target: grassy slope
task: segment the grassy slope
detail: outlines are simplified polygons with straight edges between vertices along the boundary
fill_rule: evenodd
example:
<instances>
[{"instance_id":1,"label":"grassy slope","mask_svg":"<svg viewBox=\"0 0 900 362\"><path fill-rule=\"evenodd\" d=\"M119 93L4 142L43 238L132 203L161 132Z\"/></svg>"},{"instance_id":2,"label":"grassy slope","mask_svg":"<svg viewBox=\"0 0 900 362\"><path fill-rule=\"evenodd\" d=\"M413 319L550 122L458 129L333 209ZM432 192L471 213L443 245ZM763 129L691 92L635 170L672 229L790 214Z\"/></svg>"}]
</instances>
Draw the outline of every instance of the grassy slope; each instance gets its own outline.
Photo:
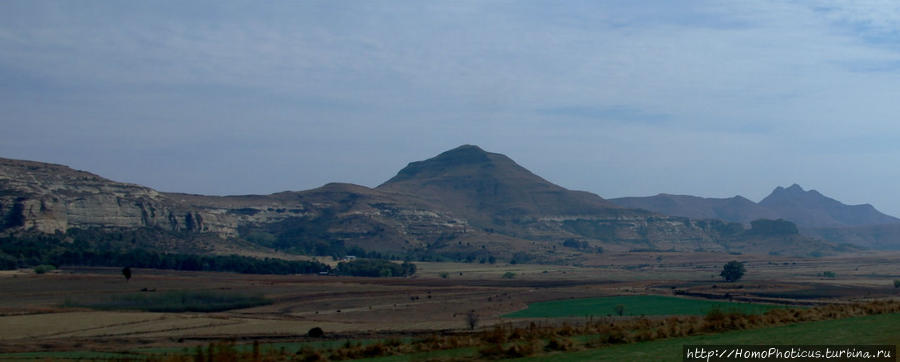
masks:
<instances>
[{"instance_id":1,"label":"grassy slope","mask_svg":"<svg viewBox=\"0 0 900 362\"><path fill-rule=\"evenodd\" d=\"M627 296L596 298L573 299L543 302L530 304L527 309L504 315L505 318L551 318L558 317L615 315L615 306L620 304L625 306L624 314L633 316L644 315L704 315L713 308L718 308L723 311L738 311L749 314L758 314L781 306L758 304L723 302L662 296L641 295L643 296Z\"/></svg>"},{"instance_id":2,"label":"grassy slope","mask_svg":"<svg viewBox=\"0 0 900 362\"><path fill-rule=\"evenodd\" d=\"M550 354L528 359L538 361L546 360L559 361L623 361L634 360L681 361L682 345L689 344L892 344L900 344L900 314L888 314L836 320L801 323L784 326L697 336L667 339L648 342L614 346L605 348L567 353Z\"/></svg>"}]
</instances>

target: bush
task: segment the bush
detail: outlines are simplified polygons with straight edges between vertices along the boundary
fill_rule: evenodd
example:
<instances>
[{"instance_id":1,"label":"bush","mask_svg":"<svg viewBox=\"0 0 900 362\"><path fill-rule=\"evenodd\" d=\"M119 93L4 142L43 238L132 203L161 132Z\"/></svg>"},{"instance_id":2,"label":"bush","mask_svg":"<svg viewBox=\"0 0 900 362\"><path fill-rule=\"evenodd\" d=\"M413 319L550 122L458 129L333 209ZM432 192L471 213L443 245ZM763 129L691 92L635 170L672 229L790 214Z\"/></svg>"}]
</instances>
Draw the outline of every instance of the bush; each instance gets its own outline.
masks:
<instances>
[{"instance_id":1,"label":"bush","mask_svg":"<svg viewBox=\"0 0 900 362\"><path fill-rule=\"evenodd\" d=\"M515 278L516 274L512 272L507 272L502 275L502 278L507 279L511 279Z\"/></svg>"},{"instance_id":2,"label":"bush","mask_svg":"<svg viewBox=\"0 0 900 362\"><path fill-rule=\"evenodd\" d=\"M39 265L35 267L33 269L35 273L39 274L43 274L49 271L52 271L56 269L56 267L52 265L48 265L44 264L46 265Z\"/></svg>"},{"instance_id":3,"label":"bush","mask_svg":"<svg viewBox=\"0 0 900 362\"><path fill-rule=\"evenodd\" d=\"M307 334L309 337L318 338L323 337L324 335L324 331L319 327L315 327L311 329L310 329Z\"/></svg>"},{"instance_id":4,"label":"bush","mask_svg":"<svg viewBox=\"0 0 900 362\"><path fill-rule=\"evenodd\" d=\"M900 288L900 280L894 280L894 287L896 288Z\"/></svg>"},{"instance_id":5,"label":"bush","mask_svg":"<svg viewBox=\"0 0 900 362\"><path fill-rule=\"evenodd\" d=\"M828 278L835 278L836 276L836 274L834 272L830 271L826 271L822 273L823 277Z\"/></svg>"}]
</instances>

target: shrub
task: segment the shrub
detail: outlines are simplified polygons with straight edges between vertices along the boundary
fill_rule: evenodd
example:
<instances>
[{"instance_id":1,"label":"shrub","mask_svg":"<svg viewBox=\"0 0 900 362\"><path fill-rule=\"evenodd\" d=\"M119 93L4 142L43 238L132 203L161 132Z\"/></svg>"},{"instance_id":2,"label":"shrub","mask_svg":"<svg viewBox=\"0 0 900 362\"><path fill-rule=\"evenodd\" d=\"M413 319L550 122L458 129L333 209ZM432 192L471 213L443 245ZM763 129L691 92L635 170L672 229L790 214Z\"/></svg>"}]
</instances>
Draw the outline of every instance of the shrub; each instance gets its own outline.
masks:
<instances>
[{"instance_id":1,"label":"shrub","mask_svg":"<svg viewBox=\"0 0 900 362\"><path fill-rule=\"evenodd\" d=\"M314 327L309 330L307 334L309 337L318 338L324 336L324 331L319 327Z\"/></svg>"},{"instance_id":2,"label":"shrub","mask_svg":"<svg viewBox=\"0 0 900 362\"><path fill-rule=\"evenodd\" d=\"M507 279L511 279L515 278L516 274L512 272L507 272L502 275L502 278Z\"/></svg>"},{"instance_id":3,"label":"shrub","mask_svg":"<svg viewBox=\"0 0 900 362\"><path fill-rule=\"evenodd\" d=\"M834 272L830 271L826 271L822 273L823 277L828 278L835 278L836 276L836 274Z\"/></svg>"},{"instance_id":4,"label":"shrub","mask_svg":"<svg viewBox=\"0 0 900 362\"><path fill-rule=\"evenodd\" d=\"M56 269L56 267L52 265L48 265L44 264L46 265L39 265L35 267L33 269L35 273L39 274L43 274L49 271L52 271Z\"/></svg>"},{"instance_id":5,"label":"shrub","mask_svg":"<svg viewBox=\"0 0 900 362\"><path fill-rule=\"evenodd\" d=\"M900 280L894 280L894 287L896 288L900 288Z\"/></svg>"},{"instance_id":6,"label":"shrub","mask_svg":"<svg viewBox=\"0 0 900 362\"><path fill-rule=\"evenodd\" d=\"M480 319L480 317L475 310L470 310L465 314L466 324L470 330L474 330L474 329L477 325Z\"/></svg>"},{"instance_id":7,"label":"shrub","mask_svg":"<svg viewBox=\"0 0 900 362\"><path fill-rule=\"evenodd\" d=\"M545 351L567 351L573 349L573 344L571 340L563 338L564 339L555 338L551 338L545 347Z\"/></svg>"},{"instance_id":8,"label":"shrub","mask_svg":"<svg viewBox=\"0 0 900 362\"><path fill-rule=\"evenodd\" d=\"M624 315L625 307L623 304L617 304L614 308L615 313L619 316L623 316Z\"/></svg>"},{"instance_id":9,"label":"shrub","mask_svg":"<svg viewBox=\"0 0 900 362\"><path fill-rule=\"evenodd\" d=\"M442 272L439 274L441 278L446 279L449 277L449 273L447 272Z\"/></svg>"}]
</instances>

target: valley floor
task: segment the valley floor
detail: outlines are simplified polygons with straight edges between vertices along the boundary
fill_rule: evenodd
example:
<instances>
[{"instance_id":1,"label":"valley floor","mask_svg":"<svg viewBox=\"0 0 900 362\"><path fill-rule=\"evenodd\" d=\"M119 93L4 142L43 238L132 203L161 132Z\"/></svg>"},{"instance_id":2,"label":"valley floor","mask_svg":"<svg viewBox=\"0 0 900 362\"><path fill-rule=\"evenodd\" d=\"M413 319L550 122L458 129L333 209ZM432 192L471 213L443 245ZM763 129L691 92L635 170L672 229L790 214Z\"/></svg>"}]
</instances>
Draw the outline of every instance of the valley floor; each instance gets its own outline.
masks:
<instances>
[{"instance_id":1,"label":"valley floor","mask_svg":"<svg viewBox=\"0 0 900 362\"><path fill-rule=\"evenodd\" d=\"M127 282L116 268L67 268L41 275L29 271L1 272L0 282L0 353L83 350L114 351L145 347L189 347L219 340L306 341L309 329L320 326L325 332L325 340L409 337L435 332L467 329L466 313L473 309L479 315L479 329L499 323L526 323L522 320L502 317L526 308L529 303L564 299L647 294L793 305L811 305L885 298L900 298L900 289L894 288L893 279L900 279L900 272L893 263L900 254L863 254L836 258L804 259L664 253L632 253L606 256L580 266L432 263L419 263L419 272L412 278L359 278L310 275L284 276L186 272L135 269L133 278ZM141 293L161 293L176 290L202 290L262 294L274 302L269 305L211 313L156 313L133 311L100 311L62 307L67 300L87 301L108 296ZM717 274L723 264L732 258L746 262L746 278L736 283L722 283ZM822 278L823 271L835 272L835 278ZM555 324L568 319L552 319ZM569 321L585 319L572 316Z\"/></svg>"}]
</instances>

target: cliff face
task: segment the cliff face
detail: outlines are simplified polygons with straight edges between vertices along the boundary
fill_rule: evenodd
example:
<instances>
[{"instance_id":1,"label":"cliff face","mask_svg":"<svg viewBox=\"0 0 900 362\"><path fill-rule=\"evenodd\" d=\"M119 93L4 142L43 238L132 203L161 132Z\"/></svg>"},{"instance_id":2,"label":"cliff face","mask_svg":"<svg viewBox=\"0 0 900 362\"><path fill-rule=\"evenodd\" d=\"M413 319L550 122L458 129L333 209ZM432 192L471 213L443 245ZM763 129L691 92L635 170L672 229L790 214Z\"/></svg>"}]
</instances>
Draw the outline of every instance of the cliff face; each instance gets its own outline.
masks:
<instances>
[{"instance_id":1,"label":"cliff face","mask_svg":"<svg viewBox=\"0 0 900 362\"><path fill-rule=\"evenodd\" d=\"M151 189L136 185L114 182L89 173L73 170L65 166L17 160L0 159L0 213L5 221L4 228L8 231L27 229L48 233L76 228L105 227L121 227L125 228L149 226L159 226L175 230L192 229L214 231L203 221L215 218L176 209L169 206L164 195Z\"/></svg>"},{"instance_id":2,"label":"cliff face","mask_svg":"<svg viewBox=\"0 0 900 362\"><path fill-rule=\"evenodd\" d=\"M427 245L428 241L451 235L464 235L468 230L465 221L417 204L402 197L395 197L360 186L343 184L330 184L318 189L301 192L287 192L270 195L227 196L223 197L158 192L143 186L116 182L85 172L58 165L0 158L0 236L23 231L35 231L45 233L64 232L71 229L159 228L170 231L213 234L222 239L241 238L241 229L268 229L271 225L294 224L301 227L318 222L325 229L316 237L371 249L394 251Z\"/></svg>"},{"instance_id":3,"label":"cliff face","mask_svg":"<svg viewBox=\"0 0 900 362\"><path fill-rule=\"evenodd\" d=\"M611 251L646 250L787 252L800 255L820 248L827 252L832 246L797 236L764 238L744 232L742 225L713 220L694 220L616 206L594 194L568 190L538 177L503 155L486 152L475 146L464 146L427 160L412 163L395 177L375 189L349 184L329 184L313 190L266 195L210 196L158 192L147 187L111 181L98 176L59 165L0 158L0 236L26 232L56 233L74 229L121 229L154 228L178 233L158 247L164 251L176 244L199 250L213 250L217 241L329 256L359 247L368 252L472 260L493 257L509 260L527 254L533 260L551 261L601 247ZM575 251L560 247L566 241L581 248ZM192 241L196 235L205 235L202 242Z\"/></svg>"}]
</instances>

